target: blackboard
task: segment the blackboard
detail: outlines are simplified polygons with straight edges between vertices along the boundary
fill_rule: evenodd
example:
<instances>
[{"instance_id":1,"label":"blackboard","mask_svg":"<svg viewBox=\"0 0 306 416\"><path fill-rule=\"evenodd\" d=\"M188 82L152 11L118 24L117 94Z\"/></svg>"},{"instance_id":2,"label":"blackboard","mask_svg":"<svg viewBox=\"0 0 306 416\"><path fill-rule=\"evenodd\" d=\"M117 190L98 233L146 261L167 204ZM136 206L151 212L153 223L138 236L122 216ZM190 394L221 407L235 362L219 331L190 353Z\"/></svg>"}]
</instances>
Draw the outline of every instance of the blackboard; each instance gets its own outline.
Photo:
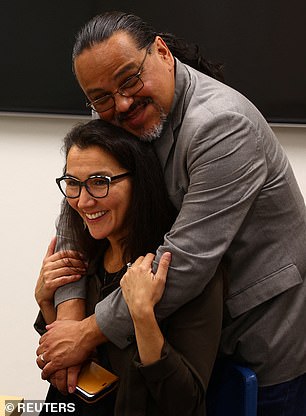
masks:
<instances>
[{"instance_id":1,"label":"blackboard","mask_svg":"<svg viewBox=\"0 0 306 416\"><path fill-rule=\"evenodd\" d=\"M252 2L247 0L195 0L182 3L173 0L148 2L137 0L132 1L66 0L39 1L35 0L1 0L0 17L1 61L0 70L0 111L83 115L88 113L85 107L85 99L71 71L71 52L77 30L93 16L106 10L120 10L129 11L139 15L154 25L158 31L171 32L199 45L204 56L211 60L223 63L226 83L246 95L260 110L269 122L292 123L306 123L306 0L256 0Z\"/></svg>"}]
</instances>

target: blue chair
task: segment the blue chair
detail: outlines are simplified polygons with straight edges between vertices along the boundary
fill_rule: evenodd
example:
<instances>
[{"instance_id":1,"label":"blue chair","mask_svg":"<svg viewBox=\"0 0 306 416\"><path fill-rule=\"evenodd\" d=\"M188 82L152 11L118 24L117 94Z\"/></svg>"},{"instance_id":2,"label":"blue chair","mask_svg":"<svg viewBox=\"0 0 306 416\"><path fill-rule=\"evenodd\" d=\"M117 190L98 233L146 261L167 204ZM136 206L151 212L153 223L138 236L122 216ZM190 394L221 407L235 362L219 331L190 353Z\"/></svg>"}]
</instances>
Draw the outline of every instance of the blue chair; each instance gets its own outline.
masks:
<instances>
[{"instance_id":1,"label":"blue chair","mask_svg":"<svg viewBox=\"0 0 306 416\"><path fill-rule=\"evenodd\" d=\"M207 416L257 416L257 397L258 387L256 375L251 369L226 361L228 362L216 363L213 372L207 393L206 401L207 407Z\"/></svg>"}]
</instances>

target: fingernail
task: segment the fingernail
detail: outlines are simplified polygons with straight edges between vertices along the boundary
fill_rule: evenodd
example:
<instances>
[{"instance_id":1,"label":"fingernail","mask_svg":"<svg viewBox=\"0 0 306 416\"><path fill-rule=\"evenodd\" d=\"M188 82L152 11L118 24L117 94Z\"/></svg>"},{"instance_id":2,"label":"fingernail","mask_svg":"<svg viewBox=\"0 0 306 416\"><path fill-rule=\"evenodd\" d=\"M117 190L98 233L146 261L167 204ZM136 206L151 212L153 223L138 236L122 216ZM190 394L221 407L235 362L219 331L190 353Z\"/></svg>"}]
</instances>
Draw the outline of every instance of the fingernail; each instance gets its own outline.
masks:
<instances>
[{"instance_id":1,"label":"fingernail","mask_svg":"<svg viewBox=\"0 0 306 416\"><path fill-rule=\"evenodd\" d=\"M76 389L72 386L70 386L69 385L68 390L71 395L75 390Z\"/></svg>"},{"instance_id":2,"label":"fingernail","mask_svg":"<svg viewBox=\"0 0 306 416\"><path fill-rule=\"evenodd\" d=\"M170 261L171 259L171 253L169 252L165 252L163 256L165 256L163 257L167 259L166 260Z\"/></svg>"}]
</instances>

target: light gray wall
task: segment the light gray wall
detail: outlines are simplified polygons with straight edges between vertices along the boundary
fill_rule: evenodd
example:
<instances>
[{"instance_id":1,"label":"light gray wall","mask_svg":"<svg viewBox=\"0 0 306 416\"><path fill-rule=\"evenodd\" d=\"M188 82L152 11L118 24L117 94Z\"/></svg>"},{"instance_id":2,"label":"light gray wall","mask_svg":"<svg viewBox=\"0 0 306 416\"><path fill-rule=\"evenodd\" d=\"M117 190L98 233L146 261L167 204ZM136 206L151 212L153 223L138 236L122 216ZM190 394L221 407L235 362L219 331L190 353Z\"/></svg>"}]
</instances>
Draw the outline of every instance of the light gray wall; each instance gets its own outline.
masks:
<instances>
[{"instance_id":1,"label":"light gray wall","mask_svg":"<svg viewBox=\"0 0 306 416\"><path fill-rule=\"evenodd\" d=\"M0 244L1 280L0 302L1 306L1 349L0 394L21 396L29 399L43 399L47 388L47 382L41 380L39 371L35 362L35 352L39 337L32 327L37 311L33 293L40 266L49 241L54 234L54 222L59 210L60 197L54 178L62 173L63 159L60 153L61 141L66 132L78 121L78 119L11 116L1 116L0 118L0 169L1 187L0 220L1 240Z\"/></svg>"},{"instance_id":2,"label":"light gray wall","mask_svg":"<svg viewBox=\"0 0 306 416\"><path fill-rule=\"evenodd\" d=\"M0 395L15 395L24 397L29 400L44 398L47 387L47 382L42 381L35 362L35 352L38 341L38 336L33 329L33 321L38 313L33 294L42 259L50 239L54 234L54 222L58 213L61 197L53 179L62 173L63 160L60 151L63 136L75 124L86 119L60 117L9 115L0 114L0 169L1 189L0 208L1 212L0 221L1 238L0 242L1 280L0 302L1 306L1 352ZM306 199L306 174L305 170L306 150L306 127L272 126L287 151L303 193Z\"/></svg>"}]
</instances>

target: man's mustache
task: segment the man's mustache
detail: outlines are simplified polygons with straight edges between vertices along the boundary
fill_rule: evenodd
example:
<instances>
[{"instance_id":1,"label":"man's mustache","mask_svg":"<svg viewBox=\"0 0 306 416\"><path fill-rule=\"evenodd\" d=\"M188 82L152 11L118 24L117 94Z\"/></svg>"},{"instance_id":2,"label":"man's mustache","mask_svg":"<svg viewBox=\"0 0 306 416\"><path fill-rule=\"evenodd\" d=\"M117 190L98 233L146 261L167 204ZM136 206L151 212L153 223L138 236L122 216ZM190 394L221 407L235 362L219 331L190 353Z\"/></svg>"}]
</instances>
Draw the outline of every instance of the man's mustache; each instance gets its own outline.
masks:
<instances>
[{"instance_id":1,"label":"man's mustache","mask_svg":"<svg viewBox=\"0 0 306 416\"><path fill-rule=\"evenodd\" d=\"M125 119L129 118L130 114L132 114L134 110L141 106L145 106L151 103L153 103L153 99L150 97L144 97L142 98L137 100L132 103L128 111L124 112L121 113L116 116L117 121L120 122L124 121Z\"/></svg>"}]
</instances>

